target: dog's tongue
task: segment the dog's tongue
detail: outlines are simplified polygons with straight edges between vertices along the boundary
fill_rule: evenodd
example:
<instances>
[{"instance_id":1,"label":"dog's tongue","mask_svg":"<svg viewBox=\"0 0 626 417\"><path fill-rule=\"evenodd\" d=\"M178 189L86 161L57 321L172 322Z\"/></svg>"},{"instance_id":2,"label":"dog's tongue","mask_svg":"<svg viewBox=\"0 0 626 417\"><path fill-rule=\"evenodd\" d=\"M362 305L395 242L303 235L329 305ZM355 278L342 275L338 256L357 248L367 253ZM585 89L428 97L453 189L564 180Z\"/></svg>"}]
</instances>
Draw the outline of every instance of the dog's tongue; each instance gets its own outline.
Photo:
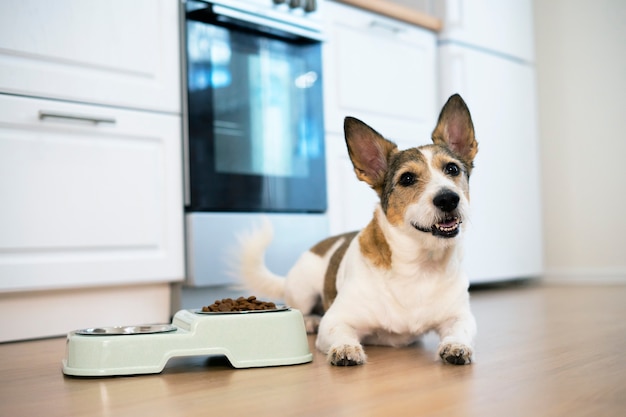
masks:
<instances>
[{"instance_id":1,"label":"dog's tongue","mask_svg":"<svg viewBox=\"0 0 626 417\"><path fill-rule=\"evenodd\" d=\"M444 227L452 227L456 225L456 219L452 218L454 219L448 219L440 223L439 222L439 226Z\"/></svg>"}]
</instances>

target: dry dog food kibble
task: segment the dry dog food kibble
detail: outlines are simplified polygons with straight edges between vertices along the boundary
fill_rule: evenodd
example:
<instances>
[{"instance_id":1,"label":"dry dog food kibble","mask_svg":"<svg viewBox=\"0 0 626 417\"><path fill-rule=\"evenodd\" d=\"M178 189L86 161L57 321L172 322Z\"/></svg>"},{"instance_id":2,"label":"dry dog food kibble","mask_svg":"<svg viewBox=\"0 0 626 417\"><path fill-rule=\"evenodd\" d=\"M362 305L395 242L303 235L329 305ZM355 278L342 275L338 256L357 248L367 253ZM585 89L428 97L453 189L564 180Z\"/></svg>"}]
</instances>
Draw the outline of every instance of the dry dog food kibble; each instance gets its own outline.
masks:
<instances>
[{"instance_id":1,"label":"dry dog food kibble","mask_svg":"<svg viewBox=\"0 0 626 417\"><path fill-rule=\"evenodd\" d=\"M257 300L255 296L251 296L247 298L240 297L235 300L231 298L227 298L220 300L216 300L215 303L208 306L202 306L202 312L226 312L243 311L276 309L276 303Z\"/></svg>"}]
</instances>

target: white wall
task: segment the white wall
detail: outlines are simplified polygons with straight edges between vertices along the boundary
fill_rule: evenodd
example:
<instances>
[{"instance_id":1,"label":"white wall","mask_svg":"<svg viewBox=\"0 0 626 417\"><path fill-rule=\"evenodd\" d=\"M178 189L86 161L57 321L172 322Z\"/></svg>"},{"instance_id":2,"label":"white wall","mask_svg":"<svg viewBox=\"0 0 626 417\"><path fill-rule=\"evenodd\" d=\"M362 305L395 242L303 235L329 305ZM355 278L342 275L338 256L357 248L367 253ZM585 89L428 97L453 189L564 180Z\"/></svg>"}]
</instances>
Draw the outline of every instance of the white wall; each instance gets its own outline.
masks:
<instances>
[{"instance_id":1,"label":"white wall","mask_svg":"<svg viewBox=\"0 0 626 417\"><path fill-rule=\"evenodd\" d=\"M626 282L626 128L626 15L626 0L534 0L536 53L538 84L539 112L542 153L546 280Z\"/></svg>"}]
</instances>

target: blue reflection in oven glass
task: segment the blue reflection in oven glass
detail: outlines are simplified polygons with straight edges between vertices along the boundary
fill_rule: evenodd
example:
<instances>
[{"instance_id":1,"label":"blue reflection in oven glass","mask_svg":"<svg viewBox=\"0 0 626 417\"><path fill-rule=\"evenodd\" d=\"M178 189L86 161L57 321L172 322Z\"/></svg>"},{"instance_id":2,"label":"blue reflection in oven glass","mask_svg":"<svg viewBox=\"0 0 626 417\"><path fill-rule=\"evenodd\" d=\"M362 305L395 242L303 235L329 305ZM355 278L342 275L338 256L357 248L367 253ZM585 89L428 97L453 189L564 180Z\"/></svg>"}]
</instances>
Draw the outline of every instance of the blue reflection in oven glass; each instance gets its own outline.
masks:
<instances>
[{"instance_id":1,"label":"blue reflection in oven glass","mask_svg":"<svg viewBox=\"0 0 626 417\"><path fill-rule=\"evenodd\" d=\"M310 176L310 161L323 157L323 128L319 122L320 114L311 112L310 108L322 108L318 96L313 90L321 89L319 68L310 65L310 55L318 52L319 48L293 44L274 38L236 32L224 27L195 21L187 21L188 93L208 93L212 104L212 118L213 130L212 141L215 173L227 174L303 178Z\"/></svg>"},{"instance_id":2,"label":"blue reflection in oven glass","mask_svg":"<svg viewBox=\"0 0 626 417\"><path fill-rule=\"evenodd\" d=\"M211 210L252 210L325 211L325 198L324 141L321 58L321 44L279 33L231 19L221 19L206 4L187 0L187 91L189 126L191 205L194 209Z\"/></svg>"},{"instance_id":3,"label":"blue reflection in oven glass","mask_svg":"<svg viewBox=\"0 0 626 417\"><path fill-rule=\"evenodd\" d=\"M188 30L187 34L188 38L187 46L188 50L188 87L190 91L196 91L208 88L224 88L229 86L232 82L232 75L229 68L232 53L230 45L229 33L223 29L197 22L190 21L188 24Z\"/></svg>"}]
</instances>

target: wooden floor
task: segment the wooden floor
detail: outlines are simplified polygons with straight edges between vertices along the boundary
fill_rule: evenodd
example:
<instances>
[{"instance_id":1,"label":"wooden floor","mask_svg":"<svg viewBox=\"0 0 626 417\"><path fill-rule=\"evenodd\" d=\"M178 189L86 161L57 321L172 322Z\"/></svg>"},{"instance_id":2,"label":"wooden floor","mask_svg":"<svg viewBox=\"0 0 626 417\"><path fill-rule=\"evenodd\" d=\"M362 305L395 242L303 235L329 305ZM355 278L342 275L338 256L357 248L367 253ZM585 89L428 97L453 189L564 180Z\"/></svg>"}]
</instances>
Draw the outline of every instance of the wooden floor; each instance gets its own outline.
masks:
<instances>
[{"instance_id":1,"label":"wooden floor","mask_svg":"<svg viewBox=\"0 0 626 417\"><path fill-rule=\"evenodd\" d=\"M64 338L0 345L0 416L212 416L219 415L290 416L580 416L626 416L626 362L621 358L626 351L626 286L584 287L559 287L518 286L472 292L472 303L479 327L476 362L469 366L445 365L435 360L437 339L428 335L421 345L399 349L367 346L369 361L365 366L344 368L327 366L322 355L315 351L312 364L258 369L233 369L222 358L192 358L171 360L162 374L111 378L72 378L62 376L61 365L65 347Z\"/></svg>"}]
</instances>

